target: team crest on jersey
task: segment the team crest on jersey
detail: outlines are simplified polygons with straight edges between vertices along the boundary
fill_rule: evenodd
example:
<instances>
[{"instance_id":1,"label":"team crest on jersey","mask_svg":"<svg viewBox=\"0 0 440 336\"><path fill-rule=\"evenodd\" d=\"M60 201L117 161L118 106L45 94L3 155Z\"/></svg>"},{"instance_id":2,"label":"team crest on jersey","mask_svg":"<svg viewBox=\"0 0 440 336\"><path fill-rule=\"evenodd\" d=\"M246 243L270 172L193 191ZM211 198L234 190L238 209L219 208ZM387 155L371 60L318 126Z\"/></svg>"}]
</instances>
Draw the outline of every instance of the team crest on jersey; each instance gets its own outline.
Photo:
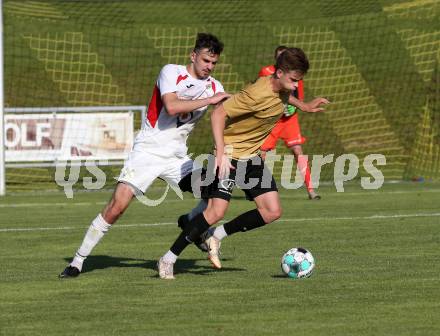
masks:
<instances>
[{"instance_id":1,"label":"team crest on jersey","mask_svg":"<svg viewBox=\"0 0 440 336\"><path fill-rule=\"evenodd\" d=\"M205 94L209 96L214 95L216 91L215 87L215 83L211 82L208 82L205 87Z\"/></svg>"}]
</instances>

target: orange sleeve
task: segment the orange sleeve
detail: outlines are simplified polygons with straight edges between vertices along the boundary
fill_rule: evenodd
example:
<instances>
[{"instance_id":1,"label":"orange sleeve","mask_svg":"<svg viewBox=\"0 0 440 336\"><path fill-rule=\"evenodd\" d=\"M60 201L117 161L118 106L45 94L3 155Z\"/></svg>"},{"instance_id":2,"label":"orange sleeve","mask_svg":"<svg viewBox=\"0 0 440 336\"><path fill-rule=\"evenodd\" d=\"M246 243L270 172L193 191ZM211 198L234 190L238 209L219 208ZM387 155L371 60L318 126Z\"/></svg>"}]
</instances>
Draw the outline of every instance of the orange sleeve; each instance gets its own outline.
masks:
<instances>
[{"instance_id":1,"label":"orange sleeve","mask_svg":"<svg viewBox=\"0 0 440 336\"><path fill-rule=\"evenodd\" d=\"M304 101L304 84L303 80L300 80L298 83L298 99L302 101L303 99Z\"/></svg>"},{"instance_id":2,"label":"orange sleeve","mask_svg":"<svg viewBox=\"0 0 440 336\"><path fill-rule=\"evenodd\" d=\"M258 75L260 77L270 76L271 75L275 73L275 69L274 65L270 65L262 67Z\"/></svg>"}]
</instances>

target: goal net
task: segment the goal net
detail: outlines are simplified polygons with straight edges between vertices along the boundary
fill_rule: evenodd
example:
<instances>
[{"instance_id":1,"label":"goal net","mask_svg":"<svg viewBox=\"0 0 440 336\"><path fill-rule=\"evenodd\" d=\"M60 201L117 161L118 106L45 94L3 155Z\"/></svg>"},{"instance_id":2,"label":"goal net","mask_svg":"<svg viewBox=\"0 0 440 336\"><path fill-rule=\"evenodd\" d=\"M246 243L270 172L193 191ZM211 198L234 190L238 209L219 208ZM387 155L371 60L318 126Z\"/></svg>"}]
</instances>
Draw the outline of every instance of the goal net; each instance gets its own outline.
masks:
<instances>
[{"instance_id":1,"label":"goal net","mask_svg":"<svg viewBox=\"0 0 440 336\"><path fill-rule=\"evenodd\" d=\"M51 108L65 107L144 106L149 102L160 67L168 63L187 64L197 32L211 31L225 43L225 48L214 74L223 84L226 90L233 93L255 78L260 68L273 62L273 49L281 44L303 48L312 66L305 79L306 101L315 96L325 96L332 102L323 114L299 114L302 134L308 139L302 149L310 156L332 154L336 157L346 153L355 154L361 162L368 154L383 154L388 164L379 168L387 180L406 180L416 178L440 180L440 113L439 109L440 3L435 0L394 1L390 0L293 2L286 0L227 0L204 3L194 0L135 1L86 0L68 1L24 1L4 0L3 12L4 18L5 84L6 122L24 125L18 121L19 108L48 108L32 114L33 119L48 120ZM43 148L28 158L27 165L20 165L11 158L15 138L8 138L6 145L6 178L8 190L55 189L54 168L38 165L47 155ZM195 154L208 153L212 148L209 120L207 115L190 136L190 152ZM82 111L60 112L61 118L76 118L78 123L88 124ZM334 167L331 163L323 168L321 180L332 180ZM140 127L142 113L133 113L133 131ZM121 166L108 166L106 173L116 175ZM278 154L289 153L282 142L277 147ZM281 163L274 167L275 176L281 174ZM42 141L47 140L43 129L39 132Z\"/></svg>"}]
</instances>

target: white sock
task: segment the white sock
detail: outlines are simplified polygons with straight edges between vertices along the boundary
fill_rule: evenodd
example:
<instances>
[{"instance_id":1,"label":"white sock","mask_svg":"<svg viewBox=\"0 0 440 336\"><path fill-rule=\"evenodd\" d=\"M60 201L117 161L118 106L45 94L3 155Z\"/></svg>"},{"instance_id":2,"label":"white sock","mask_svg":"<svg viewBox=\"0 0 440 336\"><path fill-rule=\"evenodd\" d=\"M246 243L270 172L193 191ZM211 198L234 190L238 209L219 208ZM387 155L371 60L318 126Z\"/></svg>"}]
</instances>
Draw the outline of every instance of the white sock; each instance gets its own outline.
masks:
<instances>
[{"instance_id":1,"label":"white sock","mask_svg":"<svg viewBox=\"0 0 440 336\"><path fill-rule=\"evenodd\" d=\"M111 226L104 219L100 213L92 222L85 235L83 241L81 245L77 251L74 258L70 264L72 266L77 267L81 272L83 263L87 256L89 256L91 252Z\"/></svg>"},{"instance_id":2,"label":"white sock","mask_svg":"<svg viewBox=\"0 0 440 336\"><path fill-rule=\"evenodd\" d=\"M201 213L206 209L208 204L207 200L204 200L202 199L195 208L192 209L188 215L187 215L189 220L191 220L197 215L200 213Z\"/></svg>"},{"instance_id":3,"label":"white sock","mask_svg":"<svg viewBox=\"0 0 440 336\"><path fill-rule=\"evenodd\" d=\"M214 231L213 236L219 240L221 240L227 236L227 234L225 230L223 225L219 225L221 226L216 227Z\"/></svg>"},{"instance_id":4,"label":"white sock","mask_svg":"<svg viewBox=\"0 0 440 336\"><path fill-rule=\"evenodd\" d=\"M166 254L162 257L165 262L168 263L173 263L173 265L176 261L178 256L174 254L174 253L169 250Z\"/></svg>"}]
</instances>

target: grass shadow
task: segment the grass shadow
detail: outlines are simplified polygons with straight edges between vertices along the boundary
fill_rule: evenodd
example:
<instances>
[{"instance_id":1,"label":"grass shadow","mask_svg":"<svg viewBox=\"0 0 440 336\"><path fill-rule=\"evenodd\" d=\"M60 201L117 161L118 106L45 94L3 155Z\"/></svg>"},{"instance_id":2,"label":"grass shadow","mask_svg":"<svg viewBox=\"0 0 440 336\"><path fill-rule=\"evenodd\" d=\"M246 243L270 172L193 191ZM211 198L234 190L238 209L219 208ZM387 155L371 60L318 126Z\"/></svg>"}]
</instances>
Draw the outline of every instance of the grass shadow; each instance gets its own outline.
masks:
<instances>
[{"instance_id":1,"label":"grass shadow","mask_svg":"<svg viewBox=\"0 0 440 336\"><path fill-rule=\"evenodd\" d=\"M127 268L137 267L157 271L157 260L150 260L122 257L117 257L105 255L95 255L93 256L89 256L85 262L81 273L86 273L108 268L120 267ZM178 259L173 270L175 274L182 274L187 273L199 275L207 274L213 272L225 272L246 271L242 268L238 268L224 267L219 270L213 268L205 258L201 258L197 259ZM72 259L66 257L64 259L68 264ZM226 262L231 259L222 259L222 261ZM158 277L157 273L156 275L151 278Z\"/></svg>"},{"instance_id":2,"label":"grass shadow","mask_svg":"<svg viewBox=\"0 0 440 336\"><path fill-rule=\"evenodd\" d=\"M184 273L188 273L197 275L201 275L208 274L214 272L229 272L246 271L246 269L240 268L228 267L224 267L224 266L220 269L215 269L212 267L207 259L181 259L176 262L175 267L175 274ZM222 259L222 262L227 262L231 259ZM198 264L199 260L203 262L203 264L199 263Z\"/></svg>"},{"instance_id":3,"label":"grass shadow","mask_svg":"<svg viewBox=\"0 0 440 336\"><path fill-rule=\"evenodd\" d=\"M148 268L147 262L143 259L139 259L123 257L116 257L105 255L92 255L94 256L89 256L85 262L81 273L91 272L95 270L110 268L115 267L133 267ZM64 259L68 264L71 260L71 256L70 258L65 257Z\"/></svg>"}]
</instances>

